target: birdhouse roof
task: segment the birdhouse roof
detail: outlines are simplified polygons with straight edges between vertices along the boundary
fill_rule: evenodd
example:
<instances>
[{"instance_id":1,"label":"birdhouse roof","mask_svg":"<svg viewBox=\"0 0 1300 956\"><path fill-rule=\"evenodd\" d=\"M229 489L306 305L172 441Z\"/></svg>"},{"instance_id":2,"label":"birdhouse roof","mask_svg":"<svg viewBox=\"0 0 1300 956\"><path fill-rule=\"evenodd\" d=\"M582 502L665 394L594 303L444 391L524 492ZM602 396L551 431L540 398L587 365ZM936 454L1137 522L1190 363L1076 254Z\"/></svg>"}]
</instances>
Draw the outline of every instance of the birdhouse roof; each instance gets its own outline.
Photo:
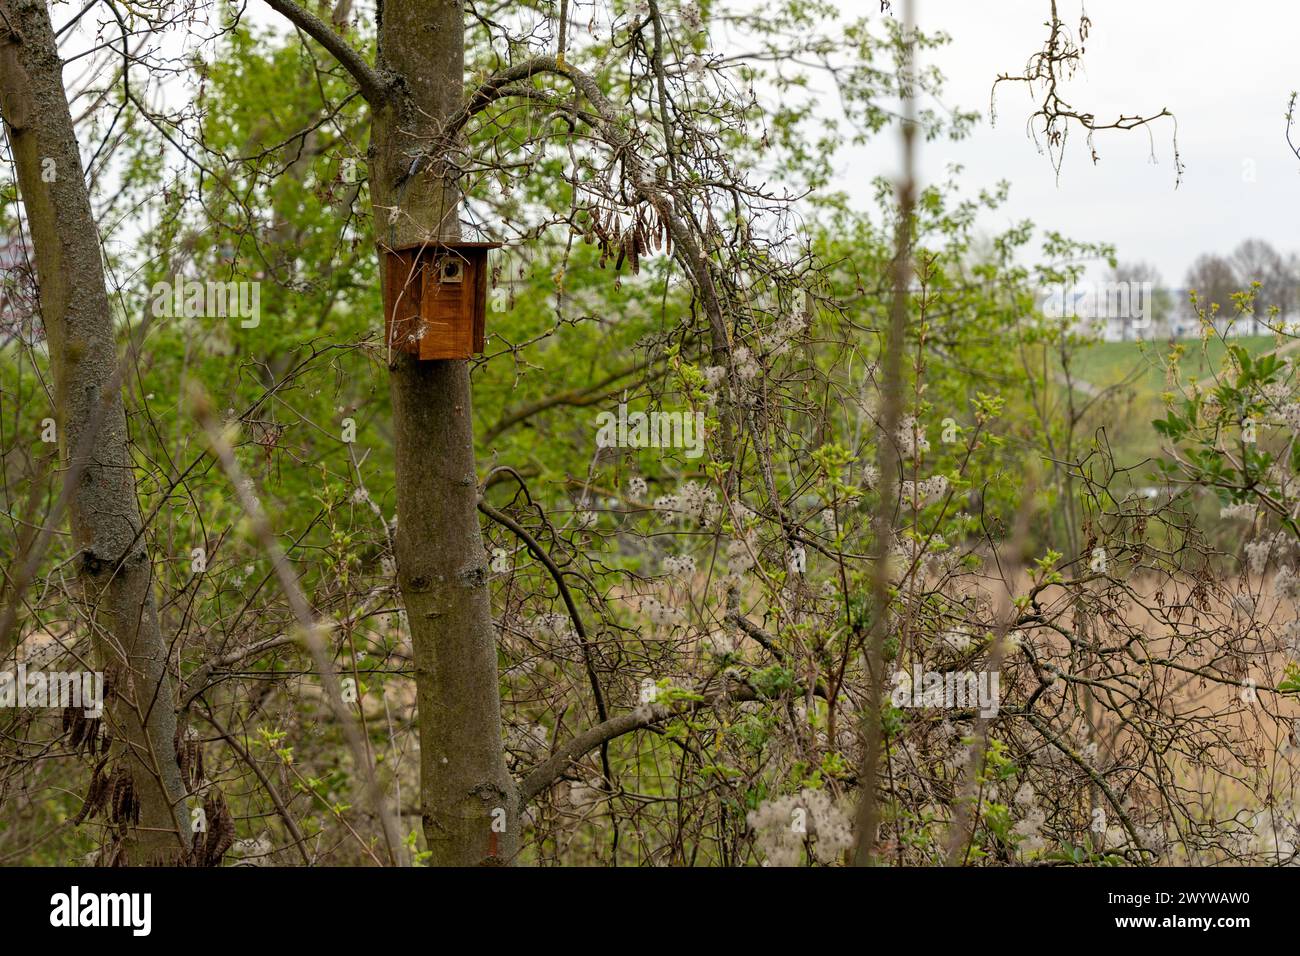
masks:
<instances>
[{"instance_id":1,"label":"birdhouse roof","mask_svg":"<svg viewBox=\"0 0 1300 956\"><path fill-rule=\"evenodd\" d=\"M430 249L456 250L463 249L467 250L474 249L489 249L498 248L505 245L501 242L495 241L429 241L395 248L386 247L388 252L403 252Z\"/></svg>"}]
</instances>

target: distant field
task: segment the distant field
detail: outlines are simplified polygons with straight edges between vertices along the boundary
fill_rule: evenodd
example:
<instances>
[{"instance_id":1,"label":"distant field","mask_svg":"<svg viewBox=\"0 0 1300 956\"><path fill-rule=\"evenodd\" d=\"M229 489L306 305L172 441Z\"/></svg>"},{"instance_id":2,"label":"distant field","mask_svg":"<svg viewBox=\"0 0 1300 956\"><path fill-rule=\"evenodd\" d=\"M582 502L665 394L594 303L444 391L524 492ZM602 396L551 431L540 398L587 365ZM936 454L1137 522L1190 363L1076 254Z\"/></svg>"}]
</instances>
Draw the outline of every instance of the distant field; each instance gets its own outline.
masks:
<instances>
[{"instance_id":1,"label":"distant field","mask_svg":"<svg viewBox=\"0 0 1300 956\"><path fill-rule=\"evenodd\" d=\"M1170 347L1167 341L1146 342L1102 342L1091 346L1077 356L1071 367L1075 374L1094 385L1102 387L1119 383L1137 370L1145 374L1135 383L1135 387L1146 387L1157 395L1164 390L1165 366ZM1203 344L1195 339L1179 341L1183 348L1182 366L1185 378L1204 379L1221 365L1226 347L1216 339ZM1241 337L1231 340L1254 354L1262 353L1276 346L1276 338L1271 335Z\"/></svg>"},{"instance_id":2,"label":"distant field","mask_svg":"<svg viewBox=\"0 0 1300 956\"><path fill-rule=\"evenodd\" d=\"M1159 454L1159 440L1150 422L1164 415L1160 394L1172 388L1167 368L1170 347L1167 341L1147 342L1102 342L1091 346L1076 355L1070 365L1071 377L1083 392L1125 384L1108 398L1092 427L1104 425L1119 465L1130 465ZM1225 348L1217 339L1204 344L1198 339L1180 340L1183 350L1181 365L1183 382L1201 381L1209 377L1222 364ZM1264 353L1277 345L1274 335L1237 337L1231 341L1245 348L1253 355Z\"/></svg>"}]
</instances>

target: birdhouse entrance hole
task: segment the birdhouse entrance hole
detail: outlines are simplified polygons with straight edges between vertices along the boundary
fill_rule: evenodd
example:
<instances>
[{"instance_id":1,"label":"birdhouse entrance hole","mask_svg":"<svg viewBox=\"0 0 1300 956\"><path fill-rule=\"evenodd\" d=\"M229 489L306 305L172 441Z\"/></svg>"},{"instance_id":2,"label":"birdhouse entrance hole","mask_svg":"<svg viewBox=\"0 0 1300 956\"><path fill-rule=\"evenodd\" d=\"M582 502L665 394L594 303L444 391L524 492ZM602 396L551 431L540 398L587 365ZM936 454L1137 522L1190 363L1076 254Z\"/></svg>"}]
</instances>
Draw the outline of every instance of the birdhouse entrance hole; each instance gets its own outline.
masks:
<instances>
[{"instance_id":1,"label":"birdhouse entrance hole","mask_svg":"<svg viewBox=\"0 0 1300 956\"><path fill-rule=\"evenodd\" d=\"M445 284L461 283L463 280L463 271L459 260L450 256L444 256L441 262L440 281Z\"/></svg>"}]
</instances>

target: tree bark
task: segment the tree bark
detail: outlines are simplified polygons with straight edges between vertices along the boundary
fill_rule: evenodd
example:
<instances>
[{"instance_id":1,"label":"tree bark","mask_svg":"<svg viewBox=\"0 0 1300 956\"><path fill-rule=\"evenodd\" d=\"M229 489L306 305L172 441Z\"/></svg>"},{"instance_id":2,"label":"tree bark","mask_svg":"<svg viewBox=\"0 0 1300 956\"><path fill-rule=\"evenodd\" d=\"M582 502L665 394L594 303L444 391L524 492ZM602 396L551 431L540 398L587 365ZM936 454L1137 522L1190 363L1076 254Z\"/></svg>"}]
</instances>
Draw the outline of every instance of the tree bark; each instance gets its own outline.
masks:
<instances>
[{"instance_id":1,"label":"tree bark","mask_svg":"<svg viewBox=\"0 0 1300 956\"><path fill-rule=\"evenodd\" d=\"M174 744L175 724L173 689L153 591L153 569L143 536L120 383L112 314L106 289L97 228L92 215L53 30L44 0L0 0L0 103L33 244L42 318L46 331L56 394L55 412L66 481L76 482L68 506L74 543L79 550L78 570L95 644L113 685L105 709L118 757L126 760L140 817L126 840L126 860L135 863L177 862L190 848L191 832Z\"/></svg>"},{"instance_id":2,"label":"tree bark","mask_svg":"<svg viewBox=\"0 0 1300 956\"><path fill-rule=\"evenodd\" d=\"M478 512L469 369L466 361L424 361L396 351L390 375L395 447L398 526L395 539L398 575L412 637L421 746L422 825L433 865L510 864L519 850L517 791L506 769L502 740L496 646ZM439 162L413 172L414 161L440 139L442 127L463 106L464 12L460 0L380 0L378 69L395 79L389 95L373 107L371 180L376 235L382 260L384 250L459 238L459 189L453 165Z\"/></svg>"}]
</instances>

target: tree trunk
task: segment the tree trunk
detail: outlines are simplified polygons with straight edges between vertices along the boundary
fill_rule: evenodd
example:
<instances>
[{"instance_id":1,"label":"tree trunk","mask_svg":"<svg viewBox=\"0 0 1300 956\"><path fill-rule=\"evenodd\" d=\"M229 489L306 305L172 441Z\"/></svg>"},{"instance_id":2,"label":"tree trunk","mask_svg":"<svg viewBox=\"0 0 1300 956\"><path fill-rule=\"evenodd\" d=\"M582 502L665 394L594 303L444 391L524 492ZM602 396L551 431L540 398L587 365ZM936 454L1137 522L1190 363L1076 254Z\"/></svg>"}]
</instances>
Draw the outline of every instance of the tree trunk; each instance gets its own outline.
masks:
<instances>
[{"instance_id":1,"label":"tree trunk","mask_svg":"<svg viewBox=\"0 0 1300 956\"><path fill-rule=\"evenodd\" d=\"M105 286L98 234L92 214L62 77L62 66L44 0L0 0L0 102L33 244L40 301L55 386L59 442L68 480L77 482L68 504L80 578L97 649L113 684L105 712L119 757L126 759L140 816L127 838L126 855L130 863L173 862L189 849L191 834L174 744L175 718L172 685L154 597L152 565L144 543L120 383L112 314Z\"/></svg>"},{"instance_id":2,"label":"tree trunk","mask_svg":"<svg viewBox=\"0 0 1300 956\"><path fill-rule=\"evenodd\" d=\"M421 751L422 824L434 866L511 863L519 848L516 789L506 769L502 742L496 647L478 513L469 370L466 361L424 361L394 351L390 382L395 436L398 576L413 642ZM379 68L400 79L393 97L375 112L372 130L371 189L379 251L459 237L459 190L454 169L437 162L411 174L413 162L436 143L441 123L463 105L464 14L460 0L380 0Z\"/></svg>"}]
</instances>

